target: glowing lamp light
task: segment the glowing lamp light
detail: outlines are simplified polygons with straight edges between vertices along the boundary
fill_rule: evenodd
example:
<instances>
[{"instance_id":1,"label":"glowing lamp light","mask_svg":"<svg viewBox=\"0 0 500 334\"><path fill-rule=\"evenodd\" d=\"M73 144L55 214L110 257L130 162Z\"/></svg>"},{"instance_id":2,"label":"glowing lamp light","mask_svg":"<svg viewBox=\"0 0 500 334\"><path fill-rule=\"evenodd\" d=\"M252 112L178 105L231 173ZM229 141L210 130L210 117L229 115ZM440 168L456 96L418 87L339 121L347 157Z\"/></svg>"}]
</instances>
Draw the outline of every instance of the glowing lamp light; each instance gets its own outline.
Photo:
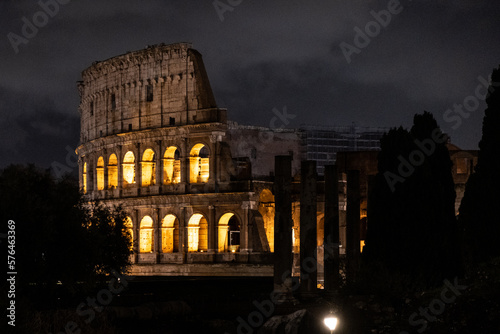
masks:
<instances>
[{"instance_id":1,"label":"glowing lamp light","mask_svg":"<svg viewBox=\"0 0 500 334\"><path fill-rule=\"evenodd\" d=\"M332 315L334 314L330 314L324 318L324 322L326 326L327 326L330 330L332 334L337 325L338 320L337 318Z\"/></svg>"}]
</instances>

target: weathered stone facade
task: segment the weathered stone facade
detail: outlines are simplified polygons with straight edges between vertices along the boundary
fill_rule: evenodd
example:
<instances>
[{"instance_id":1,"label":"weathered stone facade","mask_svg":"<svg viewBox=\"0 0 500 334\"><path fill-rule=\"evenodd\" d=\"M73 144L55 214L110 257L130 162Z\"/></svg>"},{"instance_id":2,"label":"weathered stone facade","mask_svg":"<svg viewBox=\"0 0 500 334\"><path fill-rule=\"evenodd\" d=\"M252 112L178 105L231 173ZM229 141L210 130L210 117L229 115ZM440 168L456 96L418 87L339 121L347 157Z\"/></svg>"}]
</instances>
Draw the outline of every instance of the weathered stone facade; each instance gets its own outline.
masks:
<instances>
[{"instance_id":1,"label":"weathered stone facade","mask_svg":"<svg viewBox=\"0 0 500 334\"><path fill-rule=\"evenodd\" d=\"M158 45L95 63L84 71L80 82L81 144L77 149L80 165L80 183L89 200L96 200L110 206L121 204L128 212L128 223L133 236L134 252L132 274L142 275L272 275L271 254L273 243L274 200L271 181L274 156L280 154L300 154L300 139L295 131L244 127L226 121L226 110L217 107L200 54L187 43ZM294 171L298 172L299 159L294 159Z\"/></svg>"}]
</instances>

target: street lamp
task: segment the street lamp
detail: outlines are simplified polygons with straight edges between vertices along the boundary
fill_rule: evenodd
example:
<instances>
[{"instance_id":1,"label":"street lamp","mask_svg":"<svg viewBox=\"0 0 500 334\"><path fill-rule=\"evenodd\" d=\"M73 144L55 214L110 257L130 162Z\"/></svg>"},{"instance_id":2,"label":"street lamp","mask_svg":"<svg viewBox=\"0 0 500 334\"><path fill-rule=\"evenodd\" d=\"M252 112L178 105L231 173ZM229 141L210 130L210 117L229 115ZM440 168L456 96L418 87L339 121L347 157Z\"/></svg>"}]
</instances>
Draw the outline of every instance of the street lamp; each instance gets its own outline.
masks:
<instances>
[{"instance_id":1,"label":"street lamp","mask_svg":"<svg viewBox=\"0 0 500 334\"><path fill-rule=\"evenodd\" d=\"M332 334L335 329L337 325L338 319L334 316L332 312L324 318L324 322L326 326L330 329L331 333Z\"/></svg>"}]
</instances>

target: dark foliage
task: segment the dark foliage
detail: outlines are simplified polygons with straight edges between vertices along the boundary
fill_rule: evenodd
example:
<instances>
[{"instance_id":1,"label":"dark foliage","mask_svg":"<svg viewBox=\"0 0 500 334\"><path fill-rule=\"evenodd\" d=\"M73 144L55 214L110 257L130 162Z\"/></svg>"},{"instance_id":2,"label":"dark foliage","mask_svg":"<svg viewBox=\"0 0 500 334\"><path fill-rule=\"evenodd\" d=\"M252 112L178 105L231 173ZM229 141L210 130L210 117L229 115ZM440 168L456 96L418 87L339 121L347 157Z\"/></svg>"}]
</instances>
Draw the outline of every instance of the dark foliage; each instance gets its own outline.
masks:
<instances>
[{"instance_id":1,"label":"dark foliage","mask_svg":"<svg viewBox=\"0 0 500 334\"><path fill-rule=\"evenodd\" d=\"M409 131L402 128L390 130L381 140L381 151L378 158L378 171L373 188L369 196L367 241L363 254L371 272L385 272L387 277L398 277L397 283L402 290L441 284L443 279L457 274L460 261L457 242L458 230L454 210L455 193L452 175L452 165L446 145L447 138L440 130L432 114L425 112L421 115L415 115L413 128Z\"/></svg>"},{"instance_id":2,"label":"dark foliage","mask_svg":"<svg viewBox=\"0 0 500 334\"><path fill-rule=\"evenodd\" d=\"M61 294L70 295L90 289L113 270L119 273L124 272L129 265L129 253L130 237L124 225L125 214L120 208L110 209L85 202L80 194L77 181L70 178L54 179L48 171L39 170L34 166L17 166L11 165L0 172L0 212L2 224L2 233L6 233L6 227L9 220L15 220L17 285L19 289L26 289L23 295L36 300L43 300L43 304L50 307L51 301Z\"/></svg>"},{"instance_id":3,"label":"dark foliage","mask_svg":"<svg viewBox=\"0 0 500 334\"><path fill-rule=\"evenodd\" d=\"M479 144L479 155L475 173L469 178L460 208L459 222L464 236L464 254L469 265L489 260L500 255L500 248L497 243L500 235L500 222L498 217L496 205L500 202L500 153L500 67L493 71L488 95L486 99L487 107L483 121L482 138Z\"/></svg>"}]
</instances>

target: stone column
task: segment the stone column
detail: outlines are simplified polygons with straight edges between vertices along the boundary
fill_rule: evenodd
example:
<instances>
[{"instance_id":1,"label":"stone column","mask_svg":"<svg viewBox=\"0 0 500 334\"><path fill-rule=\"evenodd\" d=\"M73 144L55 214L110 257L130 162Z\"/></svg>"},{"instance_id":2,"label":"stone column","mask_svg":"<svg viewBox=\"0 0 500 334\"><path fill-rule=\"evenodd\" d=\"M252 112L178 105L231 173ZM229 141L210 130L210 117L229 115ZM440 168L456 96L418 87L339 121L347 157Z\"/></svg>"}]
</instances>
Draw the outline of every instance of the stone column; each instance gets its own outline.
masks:
<instances>
[{"instance_id":1,"label":"stone column","mask_svg":"<svg viewBox=\"0 0 500 334\"><path fill-rule=\"evenodd\" d=\"M326 293L334 293L340 287L340 277L339 266L340 262L339 253L339 201L338 192L339 188L338 183L338 171L336 165L327 165L325 168L325 206L324 229L324 285Z\"/></svg>"},{"instance_id":2,"label":"stone column","mask_svg":"<svg viewBox=\"0 0 500 334\"><path fill-rule=\"evenodd\" d=\"M160 190L162 188L160 188L163 184L163 158L162 151L163 149L161 140L157 140L157 145L158 151L155 157L155 163L156 167L155 172L155 186L158 186Z\"/></svg>"},{"instance_id":3,"label":"stone column","mask_svg":"<svg viewBox=\"0 0 500 334\"><path fill-rule=\"evenodd\" d=\"M301 292L302 295L309 297L317 292L317 256L316 252L317 246L317 184L316 161L302 161L301 168L301 182L300 205L300 270Z\"/></svg>"},{"instance_id":4,"label":"stone column","mask_svg":"<svg viewBox=\"0 0 500 334\"><path fill-rule=\"evenodd\" d=\"M162 240L161 233L161 223L160 212L159 208L155 208L154 210L153 231L153 247L154 245L153 251L155 255L155 261L156 263L160 263L161 251L161 244Z\"/></svg>"},{"instance_id":5,"label":"stone column","mask_svg":"<svg viewBox=\"0 0 500 334\"><path fill-rule=\"evenodd\" d=\"M122 195L123 175L123 168L122 161L123 163L123 158L122 145L118 146L117 155L117 163L118 183L117 187L118 191L118 196L121 197Z\"/></svg>"},{"instance_id":6,"label":"stone column","mask_svg":"<svg viewBox=\"0 0 500 334\"><path fill-rule=\"evenodd\" d=\"M134 218L135 223L133 227L134 235L133 245L134 255L134 263L138 263L139 258L139 254L140 248L139 250L140 232L140 223L139 210L135 209L133 211Z\"/></svg>"},{"instance_id":7,"label":"stone column","mask_svg":"<svg viewBox=\"0 0 500 334\"><path fill-rule=\"evenodd\" d=\"M183 138L182 140L180 156L181 164L181 183L185 185L189 184L190 172L190 161L189 154L188 149L189 151L188 143L186 138ZM186 190L188 190L187 187Z\"/></svg>"},{"instance_id":8,"label":"stone column","mask_svg":"<svg viewBox=\"0 0 500 334\"><path fill-rule=\"evenodd\" d=\"M108 165L109 159L107 156L107 150L103 150L102 154L103 158L103 176L104 178L103 183L103 187L104 193L106 193L109 187L108 186Z\"/></svg>"},{"instance_id":9,"label":"stone column","mask_svg":"<svg viewBox=\"0 0 500 334\"><path fill-rule=\"evenodd\" d=\"M142 159L140 145L138 142L136 145L136 150L135 169L135 179L136 183L135 184L138 189L137 192L139 196L142 184L142 165L141 163Z\"/></svg>"},{"instance_id":10,"label":"stone column","mask_svg":"<svg viewBox=\"0 0 500 334\"><path fill-rule=\"evenodd\" d=\"M240 253L248 253L249 240L248 219L248 215L249 203L247 202L243 202L241 206L243 213L241 217L242 219L240 229Z\"/></svg>"},{"instance_id":11,"label":"stone column","mask_svg":"<svg viewBox=\"0 0 500 334\"><path fill-rule=\"evenodd\" d=\"M218 145L217 141L218 141L217 135L211 135L210 138L211 145L209 159L210 157L209 166L209 178L208 182L216 184L217 182L217 163L218 159L217 150Z\"/></svg>"},{"instance_id":12,"label":"stone column","mask_svg":"<svg viewBox=\"0 0 500 334\"><path fill-rule=\"evenodd\" d=\"M291 300L291 288L292 282L291 278L292 264L292 229L293 225L291 203L291 183L292 179L291 172L291 156L275 156L275 175L274 188L275 198L274 243L274 290L279 296L280 301Z\"/></svg>"},{"instance_id":13,"label":"stone column","mask_svg":"<svg viewBox=\"0 0 500 334\"><path fill-rule=\"evenodd\" d=\"M347 220L346 229L346 237L347 275L347 279L351 281L356 279L359 264L360 244L360 191L359 170L349 170L347 173L347 195L346 222Z\"/></svg>"},{"instance_id":14,"label":"stone column","mask_svg":"<svg viewBox=\"0 0 500 334\"><path fill-rule=\"evenodd\" d=\"M217 249L217 225L215 208L213 205L209 205L211 206L208 206L209 211L208 222L208 253L215 253Z\"/></svg>"},{"instance_id":15,"label":"stone column","mask_svg":"<svg viewBox=\"0 0 500 334\"><path fill-rule=\"evenodd\" d=\"M187 262L188 244L188 226L189 218L187 205L184 205L181 210L181 217L179 223L180 230L179 232L180 252L184 255L182 256L183 260L183 264Z\"/></svg>"}]
</instances>

